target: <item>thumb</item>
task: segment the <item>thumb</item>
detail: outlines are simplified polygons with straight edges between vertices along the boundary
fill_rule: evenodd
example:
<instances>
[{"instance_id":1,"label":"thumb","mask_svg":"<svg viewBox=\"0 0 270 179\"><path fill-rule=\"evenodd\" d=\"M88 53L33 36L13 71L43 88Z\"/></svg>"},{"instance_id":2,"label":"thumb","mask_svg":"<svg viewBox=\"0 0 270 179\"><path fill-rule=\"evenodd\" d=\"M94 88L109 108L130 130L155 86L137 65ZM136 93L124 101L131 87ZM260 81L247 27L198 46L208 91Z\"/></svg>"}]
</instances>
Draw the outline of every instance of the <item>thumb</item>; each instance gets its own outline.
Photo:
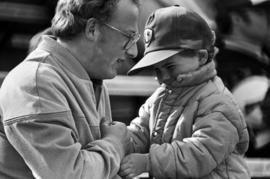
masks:
<instances>
[{"instance_id":1,"label":"thumb","mask_svg":"<svg viewBox=\"0 0 270 179\"><path fill-rule=\"evenodd\" d=\"M100 126L105 125L109 125L110 123L109 119L108 121L104 116L100 121Z\"/></svg>"}]
</instances>

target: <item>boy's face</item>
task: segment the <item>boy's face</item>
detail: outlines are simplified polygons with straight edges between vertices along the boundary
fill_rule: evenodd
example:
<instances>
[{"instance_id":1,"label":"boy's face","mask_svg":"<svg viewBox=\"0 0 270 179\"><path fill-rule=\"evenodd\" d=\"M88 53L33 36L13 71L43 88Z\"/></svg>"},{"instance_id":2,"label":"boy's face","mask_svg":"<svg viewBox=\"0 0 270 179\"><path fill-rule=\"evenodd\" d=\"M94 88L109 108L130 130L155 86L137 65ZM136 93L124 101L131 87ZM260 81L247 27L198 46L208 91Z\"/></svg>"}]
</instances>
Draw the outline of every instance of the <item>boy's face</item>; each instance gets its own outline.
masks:
<instances>
[{"instance_id":1,"label":"boy's face","mask_svg":"<svg viewBox=\"0 0 270 179\"><path fill-rule=\"evenodd\" d=\"M175 81L177 80L178 75L188 73L197 70L200 66L200 61L198 53L193 50L186 50L184 51L179 53L173 56L154 65L154 68L158 79L160 83L170 84Z\"/></svg>"}]
</instances>

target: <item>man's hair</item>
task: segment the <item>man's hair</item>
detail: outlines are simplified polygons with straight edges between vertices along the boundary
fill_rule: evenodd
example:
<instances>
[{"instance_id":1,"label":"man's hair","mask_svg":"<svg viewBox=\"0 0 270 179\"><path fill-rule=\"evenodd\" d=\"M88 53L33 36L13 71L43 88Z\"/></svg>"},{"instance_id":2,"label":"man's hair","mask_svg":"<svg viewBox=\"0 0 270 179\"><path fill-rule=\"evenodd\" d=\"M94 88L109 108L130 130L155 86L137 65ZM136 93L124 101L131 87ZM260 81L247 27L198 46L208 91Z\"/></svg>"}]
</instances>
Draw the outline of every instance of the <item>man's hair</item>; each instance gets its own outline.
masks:
<instances>
[{"instance_id":1,"label":"man's hair","mask_svg":"<svg viewBox=\"0 0 270 179\"><path fill-rule=\"evenodd\" d=\"M80 33L85 30L86 23L89 18L95 18L105 22L109 21L117 5L120 0L59 0L57 5L56 10L54 17L52 21L51 29L53 34L58 37L65 38L70 38ZM131 0L135 5L139 6L139 0Z\"/></svg>"},{"instance_id":2,"label":"man's hair","mask_svg":"<svg viewBox=\"0 0 270 179\"><path fill-rule=\"evenodd\" d=\"M233 27L231 14L233 13L236 14L242 18L245 22L249 23L250 21L250 19L247 12L251 10L252 11L258 12L265 11L267 12L267 8L266 9L265 5L249 6L238 7L232 8L227 8L223 6L223 4L218 1L215 3L216 13L215 19L218 29L218 33L222 34L223 35L229 35L232 33ZM266 6L268 7L269 5Z\"/></svg>"}]
</instances>

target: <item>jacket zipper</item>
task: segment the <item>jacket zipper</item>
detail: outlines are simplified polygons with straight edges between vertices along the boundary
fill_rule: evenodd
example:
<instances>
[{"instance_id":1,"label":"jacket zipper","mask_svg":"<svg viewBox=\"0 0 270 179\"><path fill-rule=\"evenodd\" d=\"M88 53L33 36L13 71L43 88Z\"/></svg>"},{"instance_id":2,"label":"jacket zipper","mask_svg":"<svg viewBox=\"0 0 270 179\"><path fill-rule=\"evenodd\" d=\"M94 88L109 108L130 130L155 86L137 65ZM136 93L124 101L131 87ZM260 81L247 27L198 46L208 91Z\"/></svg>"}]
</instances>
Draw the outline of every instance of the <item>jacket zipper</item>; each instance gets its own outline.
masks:
<instances>
[{"instance_id":1,"label":"jacket zipper","mask_svg":"<svg viewBox=\"0 0 270 179\"><path fill-rule=\"evenodd\" d=\"M157 121L160 111L161 108L163 104L163 102L172 92L173 91L167 88L165 88L165 93L164 97L160 100L156 115L155 117L153 130L152 133L152 138L157 136L158 133L157 132L155 129L156 129Z\"/></svg>"}]
</instances>

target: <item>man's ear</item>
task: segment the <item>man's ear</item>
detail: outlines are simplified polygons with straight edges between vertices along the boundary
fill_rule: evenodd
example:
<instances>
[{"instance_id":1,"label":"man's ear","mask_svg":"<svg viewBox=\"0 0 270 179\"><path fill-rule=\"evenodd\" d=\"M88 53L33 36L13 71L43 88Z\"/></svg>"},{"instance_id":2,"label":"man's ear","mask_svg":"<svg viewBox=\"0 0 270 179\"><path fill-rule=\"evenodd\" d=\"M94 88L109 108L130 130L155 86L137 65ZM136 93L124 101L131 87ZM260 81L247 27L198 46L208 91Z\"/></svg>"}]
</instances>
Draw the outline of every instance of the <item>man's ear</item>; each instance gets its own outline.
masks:
<instances>
[{"instance_id":1,"label":"man's ear","mask_svg":"<svg viewBox=\"0 0 270 179\"><path fill-rule=\"evenodd\" d=\"M87 21L85 29L85 34L88 39L94 39L96 34L97 34L98 31L97 30L98 24L96 19L94 18L89 18Z\"/></svg>"},{"instance_id":2,"label":"man's ear","mask_svg":"<svg viewBox=\"0 0 270 179\"><path fill-rule=\"evenodd\" d=\"M202 49L198 51L199 59L200 66L204 65L207 61L208 59L208 51L206 49Z\"/></svg>"}]
</instances>

